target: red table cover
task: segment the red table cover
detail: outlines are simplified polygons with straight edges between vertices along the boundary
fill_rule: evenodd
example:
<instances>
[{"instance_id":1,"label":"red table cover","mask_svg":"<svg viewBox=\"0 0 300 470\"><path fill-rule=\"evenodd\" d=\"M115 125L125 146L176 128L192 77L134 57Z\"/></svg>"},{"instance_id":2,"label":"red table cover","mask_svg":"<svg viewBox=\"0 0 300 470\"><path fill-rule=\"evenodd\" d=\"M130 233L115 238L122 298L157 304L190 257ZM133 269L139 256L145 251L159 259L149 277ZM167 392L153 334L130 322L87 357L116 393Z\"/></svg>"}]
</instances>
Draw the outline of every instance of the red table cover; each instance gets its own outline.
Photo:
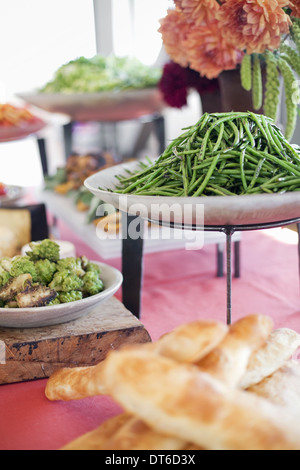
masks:
<instances>
[{"instance_id":1,"label":"red table cover","mask_svg":"<svg viewBox=\"0 0 300 470\"><path fill-rule=\"evenodd\" d=\"M210 318L226 322L226 278L216 278L216 263L215 246L211 245L199 251L181 251L159 253L146 255L144 261L144 279L141 320L154 340L164 333L183 323L199 318ZM31 382L0 386L0 450L57 450L75 438L97 427L105 420L115 415L122 410L110 397L101 396L68 402L49 402L44 394L46 379ZM300 306L297 240L296 233L280 229L256 232L247 232L243 234L241 249L241 279L233 279L233 321L248 314L259 313L273 317L275 327L288 327L300 332ZM78 254L101 260L79 240L75 239ZM121 259L108 262L114 266L121 269ZM67 229L64 233L64 239L75 238ZM282 235L287 232L291 241L282 241ZM119 291L117 297L121 299Z\"/></svg>"}]
</instances>

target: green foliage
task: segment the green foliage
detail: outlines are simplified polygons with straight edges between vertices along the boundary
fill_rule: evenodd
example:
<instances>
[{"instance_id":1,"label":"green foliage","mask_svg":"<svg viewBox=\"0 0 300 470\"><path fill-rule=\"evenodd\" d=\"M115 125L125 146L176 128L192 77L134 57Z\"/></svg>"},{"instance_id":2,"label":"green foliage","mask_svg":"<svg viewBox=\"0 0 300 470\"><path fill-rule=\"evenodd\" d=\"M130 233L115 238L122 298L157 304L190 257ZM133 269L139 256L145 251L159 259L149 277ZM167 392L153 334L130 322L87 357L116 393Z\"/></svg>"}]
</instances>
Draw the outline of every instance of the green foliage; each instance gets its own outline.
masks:
<instances>
[{"instance_id":1,"label":"green foliage","mask_svg":"<svg viewBox=\"0 0 300 470\"><path fill-rule=\"evenodd\" d=\"M241 66L240 75L241 73L241 83L243 87L246 91L251 91L252 87L252 60L251 55L245 54L242 61Z\"/></svg>"},{"instance_id":2,"label":"green foliage","mask_svg":"<svg viewBox=\"0 0 300 470\"><path fill-rule=\"evenodd\" d=\"M287 44L282 44L280 48L281 57L285 59L296 73L298 75L300 75L300 58L297 51L289 45Z\"/></svg>"},{"instance_id":3,"label":"green foliage","mask_svg":"<svg viewBox=\"0 0 300 470\"><path fill-rule=\"evenodd\" d=\"M262 86L262 76L261 65L259 57L256 53L254 56L253 70L253 74L252 78L253 82L252 96L253 100L253 106L255 110L259 110L262 106L263 95Z\"/></svg>"},{"instance_id":4,"label":"green foliage","mask_svg":"<svg viewBox=\"0 0 300 470\"><path fill-rule=\"evenodd\" d=\"M266 84L265 88L264 109L264 114L269 117L275 121L277 116L279 104L280 88L280 84L278 68L276 57L269 51L265 52L266 68Z\"/></svg>"},{"instance_id":5,"label":"green foliage","mask_svg":"<svg viewBox=\"0 0 300 470\"><path fill-rule=\"evenodd\" d=\"M282 58L278 58L278 65L281 73L283 77L285 88L286 110L287 116L287 120L285 132L285 137L289 140L292 136L296 126L297 116L297 100L294 94L295 89L294 86L295 81L295 77L292 67Z\"/></svg>"},{"instance_id":6,"label":"green foliage","mask_svg":"<svg viewBox=\"0 0 300 470\"><path fill-rule=\"evenodd\" d=\"M285 133L285 137L289 140L291 140L295 131L297 122L298 106L300 102L299 84L300 76L300 23L299 19L293 17L290 38L293 42L287 43L285 37L278 50L272 52L267 50L263 55L244 56L241 66L241 83L244 89L249 91L249 85L252 79L252 90L253 106L256 111L263 105L264 114L275 121L277 117L280 101L280 76L282 76L285 95L286 114L287 118ZM266 77L265 88L263 91L262 72L262 66L264 66L266 71Z\"/></svg>"}]
</instances>

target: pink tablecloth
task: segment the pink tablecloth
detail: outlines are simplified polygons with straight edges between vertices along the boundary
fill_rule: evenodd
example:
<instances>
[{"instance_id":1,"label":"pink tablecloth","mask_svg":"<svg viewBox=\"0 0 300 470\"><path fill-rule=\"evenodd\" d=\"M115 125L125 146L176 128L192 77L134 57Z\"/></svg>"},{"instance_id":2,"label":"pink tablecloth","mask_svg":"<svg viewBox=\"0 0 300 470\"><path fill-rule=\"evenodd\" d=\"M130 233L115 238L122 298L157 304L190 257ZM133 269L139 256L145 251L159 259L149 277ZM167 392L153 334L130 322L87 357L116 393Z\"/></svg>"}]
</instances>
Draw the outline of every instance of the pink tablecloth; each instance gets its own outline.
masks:
<instances>
[{"instance_id":1,"label":"pink tablecloth","mask_svg":"<svg viewBox=\"0 0 300 470\"><path fill-rule=\"evenodd\" d=\"M226 321L226 285L225 278L216 278L216 259L214 246L209 246L197 252L186 250L145 255L144 264L144 279L141 320L149 332L153 340L178 325L199 318L211 318ZM102 422L120 411L119 406L108 397L95 397L73 402L49 402L44 395L46 379L32 382L0 386L0 450L57 450L76 437L96 427ZM300 332L300 303L297 243L296 234L287 231L291 240L283 242L281 237L287 230L277 229L259 232L248 232L243 234L241 249L241 279L233 279L233 321L250 313L259 313L271 316L274 320L276 327L290 327ZM65 230L64 238L75 240L78 254L84 254L91 258L101 259L72 234ZM108 263L120 269L122 262L118 259ZM121 299L121 292L117 292L117 297Z\"/></svg>"}]
</instances>

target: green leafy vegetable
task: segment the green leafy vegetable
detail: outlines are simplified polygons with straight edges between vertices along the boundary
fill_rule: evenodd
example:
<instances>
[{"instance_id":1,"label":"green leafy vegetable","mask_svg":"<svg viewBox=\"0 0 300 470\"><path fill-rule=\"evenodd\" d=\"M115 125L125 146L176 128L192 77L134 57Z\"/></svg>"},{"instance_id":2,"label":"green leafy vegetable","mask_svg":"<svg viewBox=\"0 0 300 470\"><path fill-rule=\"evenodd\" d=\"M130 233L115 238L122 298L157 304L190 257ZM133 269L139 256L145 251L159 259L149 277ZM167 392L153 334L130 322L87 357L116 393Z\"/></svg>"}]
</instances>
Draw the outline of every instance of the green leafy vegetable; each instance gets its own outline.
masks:
<instances>
[{"instance_id":1,"label":"green leafy vegetable","mask_svg":"<svg viewBox=\"0 0 300 470\"><path fill-rule=\"evenodd\" d=\"M64 93L68 94L77 93L86 93L146 88L156 86L161 76L161 70L143 64L135 58L110 56L106 57L100 55L90 58L80 57L69 62L61 66L54 75L53 79L39 90L42 93Z\"/></svg>"}]
</instances>

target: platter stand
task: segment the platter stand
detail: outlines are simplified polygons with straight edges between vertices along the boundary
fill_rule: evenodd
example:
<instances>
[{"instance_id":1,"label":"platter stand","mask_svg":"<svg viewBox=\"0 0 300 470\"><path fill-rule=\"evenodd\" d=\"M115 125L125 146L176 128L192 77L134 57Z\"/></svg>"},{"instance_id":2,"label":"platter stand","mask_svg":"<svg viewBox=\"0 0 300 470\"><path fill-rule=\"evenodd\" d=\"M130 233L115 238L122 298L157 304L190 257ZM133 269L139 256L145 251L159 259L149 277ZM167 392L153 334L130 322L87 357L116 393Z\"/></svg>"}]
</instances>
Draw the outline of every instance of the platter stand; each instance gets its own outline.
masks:
<instances>
[{"instance_id":1,"label":"platter stand","mask_svg":"<svg viewBox=\"0 0 300 470\"><path fill-rule=\"evenodd\" d=\"M262 194L242 196L217 196L210 198L198 197L200 198L156 196L151 197L131 194L121 199L120 194L113 190L119 183L117 176L137 169L137 162L131 162L117 167L105 169L85 180L85 187L101 200L120 210L124 214L128 214L127 223L122 224L122 233L123 245L122 249L123 275L123 292L126 298L126 306L134 315L139 316L141 295L143 262L143 234L140 232L138 239L130 239L130 228L137 226L136 218L146 219L150 223L175 229L191 231L207 231L224 232L227 258L227 324L232 323L232 244L234 232L241 232L268 229L298 224L298 255L300 261L300 192L288 192L284 194ZM158 215L157 210L162 205L172 208L174 203L178 205L181 211L177 216L173 215L170 223L170 210L167 218L164 214ZM203 206L205 218L197 219L197 205ZM190 204L194 212L182 218L186 204ZM125 271L126 263L129 267ZM236 271L234 277L238 277ZM235 249L234 254L238 256Z\"/></svg>"},{"instance_id":2,"label":"platter stand","mask_svg":"<svg viewBox=\"0 0 300 470\"><path fill-rule=\"evenodd\" d=\"M226 319L229 326L232 322L232 238L235 232L255 231L282 227L294 224L297 224L299 241L298 244L299 274L300 272L300 217L297 218L270 223L266 223L243 225L216 225L198 226L185 224L184 229L186 230L199 231L222 232L226 235L226 294L227 298L226 307ZM125 237L123 240L123 249L125 253L129 249L129 255L131 258L132 267L137 274L135 283L135 288L138 289L141 287L142 265L142 247L143 243L142 239L138 240L129 240ZM173 229L182 229L182 225L170 222L167 223L155 220L149 220L149 222L163 226L167 226ZM129 223L132 221L132 217L128 217ZM130 284L133 281L130 278ZM130 249L130 245L132 245L131 251Z\"/></svg>"}]
</instances>

